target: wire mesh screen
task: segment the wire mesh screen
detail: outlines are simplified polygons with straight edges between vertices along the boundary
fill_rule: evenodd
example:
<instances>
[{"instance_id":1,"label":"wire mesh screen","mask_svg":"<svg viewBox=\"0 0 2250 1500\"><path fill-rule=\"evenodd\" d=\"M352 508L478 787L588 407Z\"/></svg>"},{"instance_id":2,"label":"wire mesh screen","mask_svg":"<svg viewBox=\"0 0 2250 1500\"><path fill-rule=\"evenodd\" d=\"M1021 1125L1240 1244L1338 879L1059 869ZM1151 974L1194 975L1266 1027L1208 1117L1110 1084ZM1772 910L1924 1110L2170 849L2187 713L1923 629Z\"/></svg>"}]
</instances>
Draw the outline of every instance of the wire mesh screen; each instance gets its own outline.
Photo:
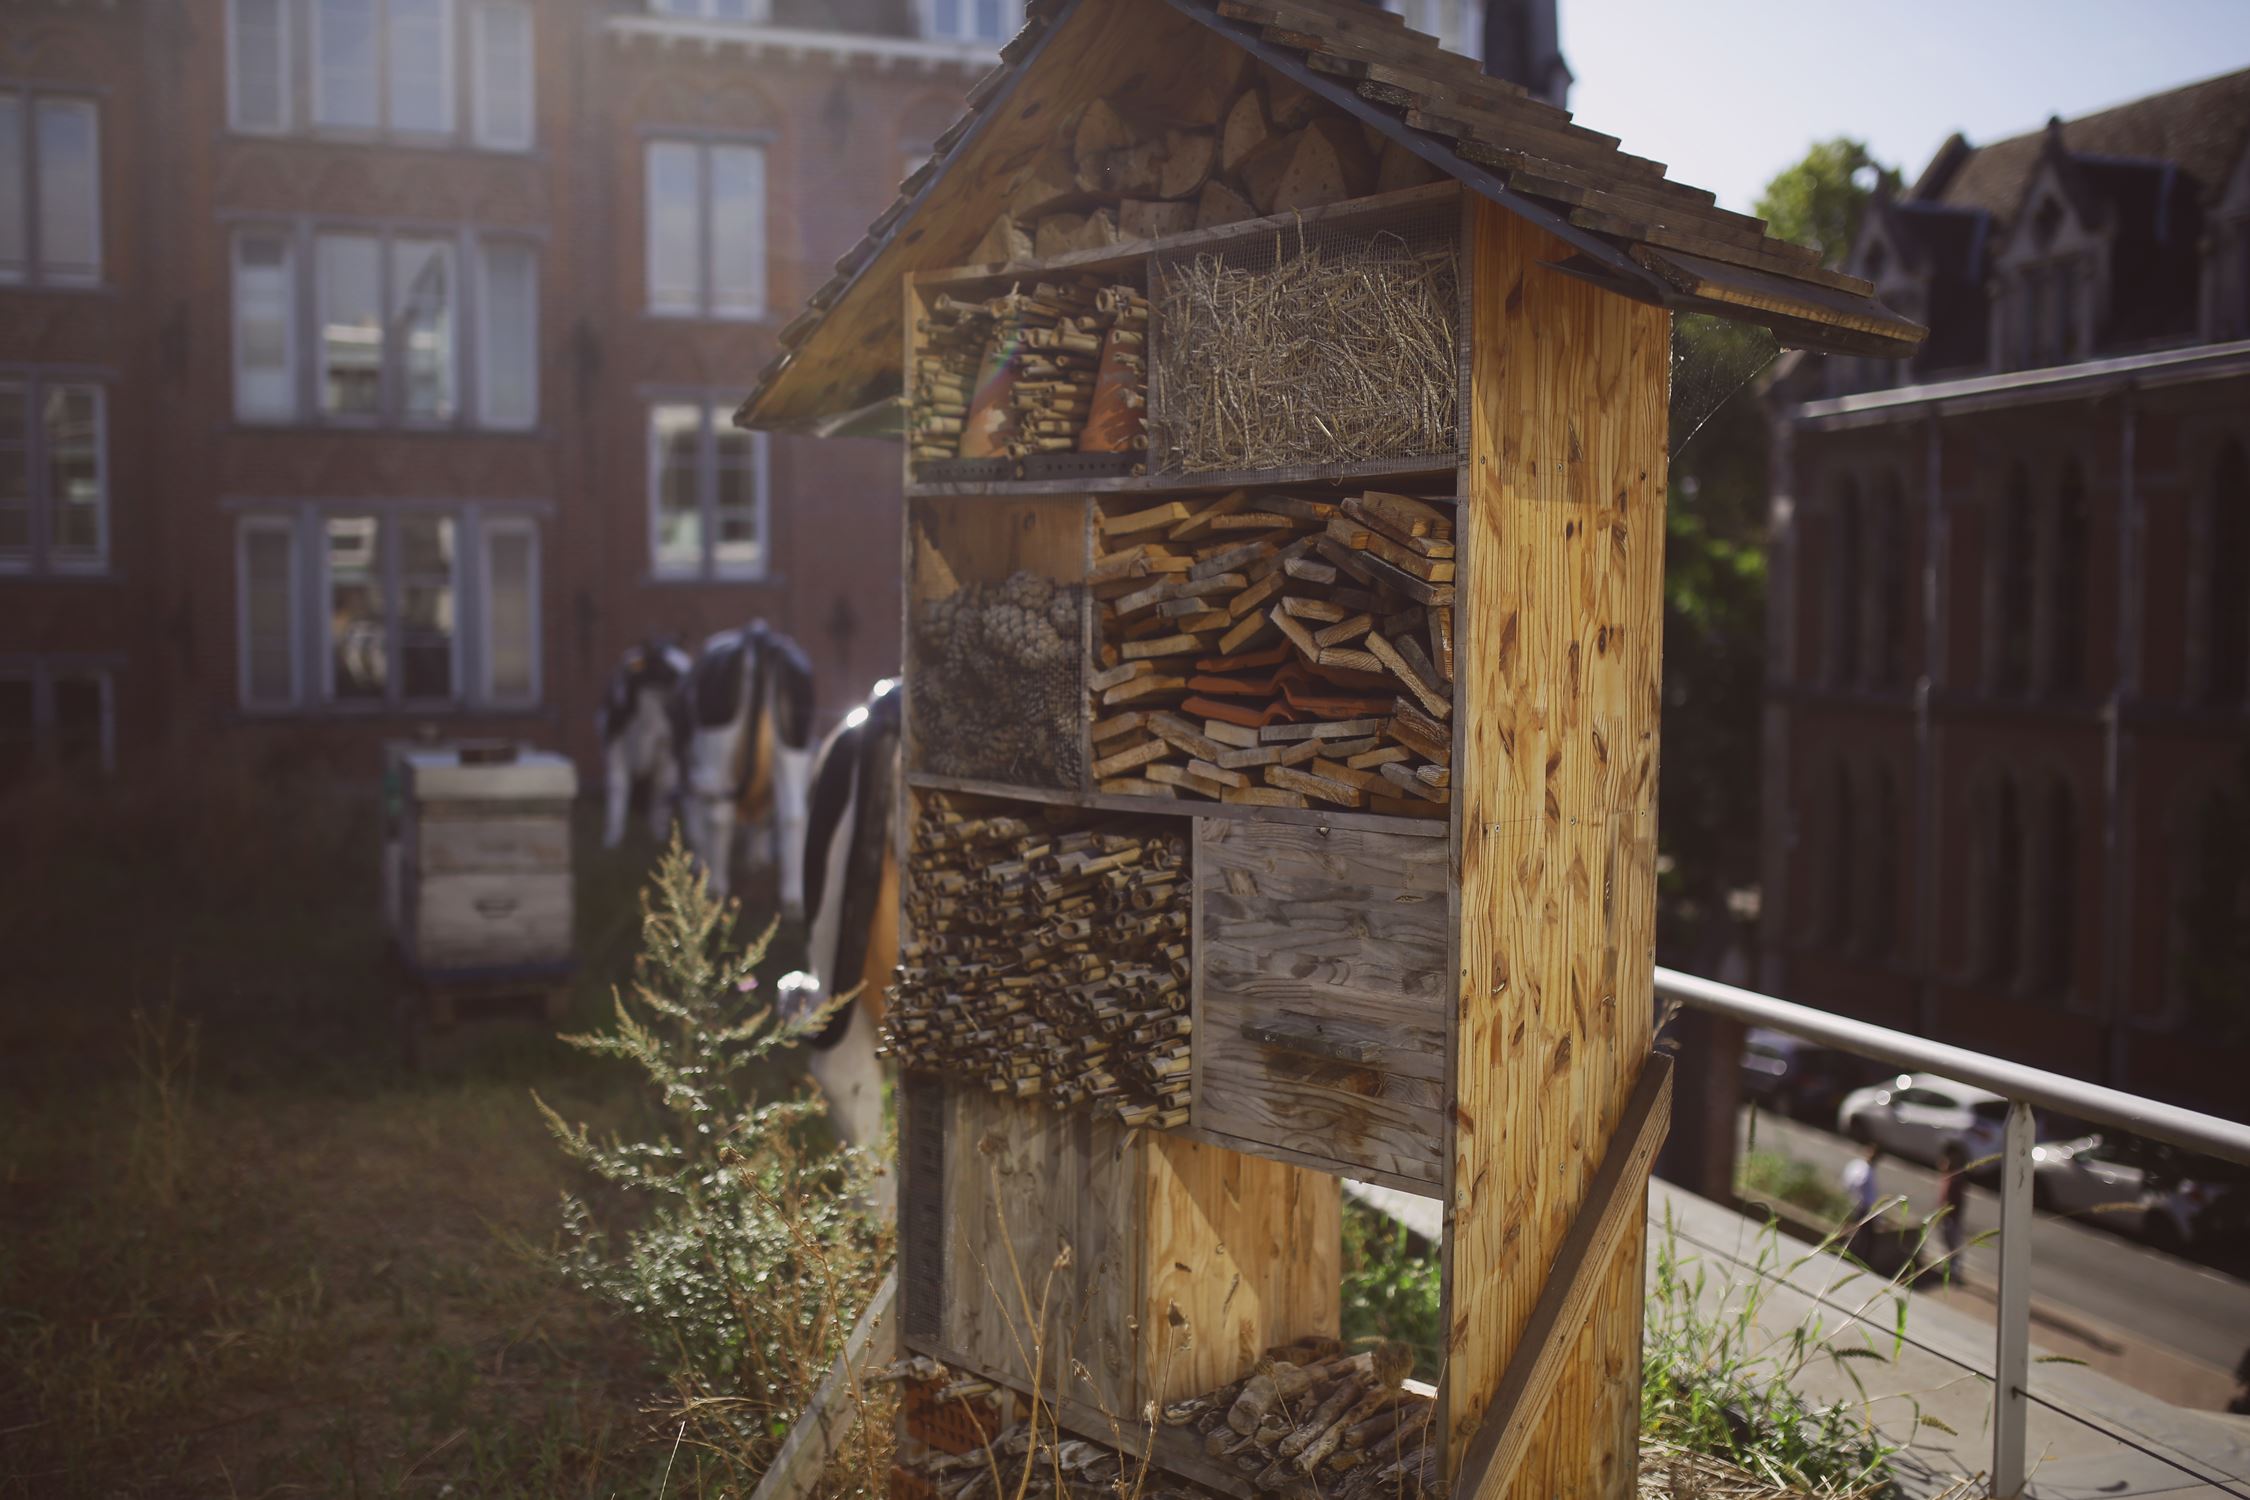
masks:
<instances>
[{"instance_id":1,"label":"wire mesh screen","mask_svg":"<svg viewBox=\"0 0 2250 1500\"><path fill-rule=\"evenodd\" d=\"M902 1117L901 1144L904 1160L899 1208L900 1290L903 1329L907 1337L927 1345L941 1338L944 1294L944 1172L946 1145L944 1085L932 1076L909 1071L902 1077L899 1090Z\"/></svg>"},{"instance_id":2,"label":"wire mesh screen","mask_svg":"<svg viewBox=\"0 0 2250 1500\"><path fill-rule=\"evenodd\" d=\"M1176 474L1351 465L1456 455L1460 449L1461 301L1458 211L1448 207L1389 220L1296 226L1159 260L1155 273L1149 433L1151 472Z\"/></svg>"}]
</instances>

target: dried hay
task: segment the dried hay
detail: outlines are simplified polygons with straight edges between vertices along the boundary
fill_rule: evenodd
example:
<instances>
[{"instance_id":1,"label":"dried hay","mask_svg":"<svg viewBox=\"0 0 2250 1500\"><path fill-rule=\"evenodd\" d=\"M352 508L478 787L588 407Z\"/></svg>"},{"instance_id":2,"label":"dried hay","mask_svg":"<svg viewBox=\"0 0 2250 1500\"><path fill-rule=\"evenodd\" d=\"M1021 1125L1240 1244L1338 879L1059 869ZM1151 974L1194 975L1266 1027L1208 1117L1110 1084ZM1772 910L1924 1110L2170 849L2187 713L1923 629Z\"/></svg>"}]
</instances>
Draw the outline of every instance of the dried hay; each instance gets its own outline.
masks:
<instances>
[{"instance_id":1,"label":"dried hay","mask_svg":"<svg viewBox=\"0 0 2250 1500\"><path fill-rule=\"evenodd\" d=\"M1873 1500L1896 1491L1888 1475L1851 1490L1825 1489L1814 1491L1764 1479L1726 1460L1688 1450L1671 1443L1644 1435L1640 1444L1637 1496L1642 1500ZM1966 1500L1982 1491L1974 1478L1962 1478L1930 1500Z\"/></svg>"},{"instance_id":2,"label":"dried hay","mask_svg":"<svg viewBox=\"0 0 2250 1500\"><path fill-rule=\"evenodd\" d=\"M1387 230L1347 235L1298 228L1274 234L1269 268L1257 250L1239 246L1203 253L1160 269L1151 448L1158 465L1173 472L1243 471L1447 454L1457 449L1459 272L1454 238Z\"/></svg>"}]
</instances>

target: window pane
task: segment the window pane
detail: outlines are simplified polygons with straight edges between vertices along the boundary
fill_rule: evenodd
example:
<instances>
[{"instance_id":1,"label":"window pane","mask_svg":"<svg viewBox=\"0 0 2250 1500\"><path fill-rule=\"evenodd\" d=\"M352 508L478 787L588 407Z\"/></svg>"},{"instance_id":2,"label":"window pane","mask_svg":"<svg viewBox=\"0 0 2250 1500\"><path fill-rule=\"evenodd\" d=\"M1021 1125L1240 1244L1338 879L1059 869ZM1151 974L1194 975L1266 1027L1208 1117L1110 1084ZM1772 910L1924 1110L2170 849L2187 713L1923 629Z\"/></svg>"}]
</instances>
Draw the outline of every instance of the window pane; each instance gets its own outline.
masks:
<instances>
[{"instance_id":1,"label":"window pane","mask_svg":"<svg viewBox=\"0 0 2250 1500\"><path fill-rule=\"evenodd\" d=\"M326 602L332 697L339 702L378 701L386 696L389 673L388 615L384 604L379 519L337 516L326 520L328 598Z\"/></svg>"},{"instance_id":2,"label":"window pane","mask_svg":"<svg viewBox=\"0 0 2250 1500\"><path fill-rule=\"evenodd\" d=\"M16 281L23 276L28 255L27 227L28 221L24 175L24 107L20 96L0 95L0 281Z\"/></svg>"},{"instance_id":3,"label":"window pane","mask_svg":"<svg viewBox=\"0 0 2250 1500\"><path fill-rule=\"evenodd\" d=\"M488 694L495 702L526 703L536 699L534 639L536 635L536 536L527 524L490 527L486 533L486 653Z\"/></svg>"},{"instance_id":4,"label":"window pane","mask_svg":"<svg viewBox=\"0 0 2250 1500\"><path fill-rule=\"evenodd\" d=\"M651 423L651 476L654 519L654 564L657 571L667 573L699 571L704 557L699 492L699 455L701 436L701 408L691 405L667 405L653 408Z\"/></svg>"},{"instance_id":5,"label":"window pane","mask_svg":"<svg viewBox=\"0 0 2250 1500\"><path fill-rule=\"evenodd\" d=\"M99 769L106 765L104 725L107 694L104 679L98 675L56 677L52 683L55 752L58 765Z\"/></svg>"},{"instance_id":6,"label":"window pane","mask_svg":"<svg viewBox=\"0 0 2250 1500\"><path fill-rule=\"evenodd\" d=\"M389 124L397 130L443 133L453 129L453 97L451 55L451 0L388 0L389 34Z\"/></svg>"},{"instance_id":7,"label":"window pane","mask_svg":"<svg viewBox=\"0 0 2250 1500\"><path fill-rule=\"evenodd\" d=\"M984 40L998 40L1002 29L1000 0L975 0L976 36Z\"/></svg>"},{"instance_id":8,"label":"window pane","mask_svg":"<svg viewBox=\"0 0 2250 1500\"><path fill-rule=\"evenodd\" d=\"M318 281L321 393L321 409L330 414L372 416L379 411L381 363L381 242L371 236L323 235L318 241Z\"/></svg>"},{"instance_id":9,"label":"window pane","mask_svg":"<svg viewBox=\"0 0 2250 1500\"><path fill-rule=\"evenodd\" d=\"M78 560L99 559L103 551L103 479L101 468L100 395L93 386L52 386L45 389L42 416L48 473L47 499L53 527L51 553Z\"/></svg>"},{"instance_id":10,"label":"window pane","mask_svg":"<svg viewBox=\"0 0 2250 1500\"><path fill-rule=\"evenodd\" d=\"M401 677L403 696L411 700L448 699L454 695L452 660L456 625L454 575L455 524L449 517L409 516L399 520L401 599Z\"/></svg>"},{"instance_id":11,"label":"window pane","mask_svg":"<svg viewBox=\"0 0 2250 1500\"><path fill-rule=\"evenodd\" d=\"M699 310L701 271L698 220L698 150L682 143L651 143L646 155L647 285L651 310L674 312Z\"/></svg>"},{"instance_id":12,"label":"window pane","mask_svg":"<svg viewBox=\"0 0 2250 1500\"><path fill-rule=\"evenodd\" d=\"M31 771L35 758L35 684L29 676L0 676L0 786L20 781Z\"/></svg>"},{"instance_id":13,"label":"window pane","mask_svg":"<svg viewBox=\"0 0 2250 1500\"><path fill-rule=\"evenodd\" d=\"M482 245L481 319L483 335L480 351L480 420L490 427L528 428L536 424L538 387L537 260L532 247L518 242L494 241Z\"/></svg>"},{"instance_id":14,"label":"window pane","mask_svg":"<svg viewBox=\"0 0 2250 1500\"><path fill-rule=\"evenodd\" d=\"M764 310L765 273L763 152L759 148L731 146L710 149L713 312L755 316Z\"/></svg>"},{"instance_id":15,"label":"window pane","mask_svg":"<svg viewBox=\"0 0 2250 1500\"><path fill-rule=\"evenodd\" d=\"M26 389L20 385L0 386L0 563L24 564L29 561L32 547Z\"/></svg>"},{"instance_id":16,"label":"window pane","mask_svg":"<svg viewBox=\"0 0 2250 1500\"><path fill-rule=\"evenodd\" d=\"M43 274L71 280L95 280L100 273L98 132L95 105L85 100L41 99L36 102L37 179L39 200L39 262Z\"/></svg>"},{"instance_id":17,"label":"window pane","mask_svg":"<svg viewBox=\"0 0 2250 1500\"><path fill-rule=\"evenodd\" d=\"M395 349L401 374L403 412L410 419L449 421L456 412L456 361L453 245L450 241L399 239L392 245L393 286L391 296L395 333Z\"/></svg>"},{"instance_id":18,"label":"window pane","mask_svg":"<svg viewBox=\"0 0 2250 1500\"><path fill-rule=\"evenodd\" d=\"M962 7L966 0L933 0L932 29L936 36L949 39L959 39L963 34Z\"/></svg>"},{"instance_id":19,"label":"window pane","mask_svg":"<svg viewBox=\"0 0 2250 1500\"><path fill-rule=\"evenodd\" d=\"M236 243L234 291L235 311L235 405L237 417L248 419L286 418L295 415L296 395L293 359L293 255L290 240L279 234L244 234Z\"/></svg>"},{"instance_id":20,"label":"window pane","mask_svg":"<svg viewBox=\"0 0 2250 1500\"><path fill-rule=\"evenodd\" d=\"M315 0L315 117L318 124L359 128L378 126L376 0Z\"/></svg>"},{"instance_id":21,"label":"window pane","mask_svg":"<svg viewBox=\"0 0 2250 1500\"><path fill-rule=\"evenodd\" d=\"M285 0L233 0L230 117L235 128L249 130L278 130L286 127L287 54Z\"/></svg>"},{"instance_id":22,"label":"window pane","mask_svg":"<svg viewBox=\"0 0 2250 1500\"><path fill-rule=\"evenodd\" d=\"M286 705L295 700L294 667L291 645L294 629L293 534L286 524L265 523L246 526L244 540L245 699L256 705Z\"/></svg>"},{"instance_id":23,"label":"window pane","mask_svg":"<svg viewBox=\"0 0 2250 1500\"><path fill-rule=\"evenodd\" d=\"M756 573L762 569L763 539L759 531L758 480L755 436L724 424L715 430L716 462L713 561L718 571L741 574ZM722 413L713 420L724 422Z\"/></svg>"},{"instance_id":24,"label":"window pane","mask_svg":"<svg viewBox=\"0 0 2250 1500\"><path fill-rule=\"evenodd\" d=\"M478 8L476 34L475 114L478 143L491 147L518 149L530 146L533 134L534 65L532 12L529 6L513 0L488 0Z\"/></svg>"}]
</instances>

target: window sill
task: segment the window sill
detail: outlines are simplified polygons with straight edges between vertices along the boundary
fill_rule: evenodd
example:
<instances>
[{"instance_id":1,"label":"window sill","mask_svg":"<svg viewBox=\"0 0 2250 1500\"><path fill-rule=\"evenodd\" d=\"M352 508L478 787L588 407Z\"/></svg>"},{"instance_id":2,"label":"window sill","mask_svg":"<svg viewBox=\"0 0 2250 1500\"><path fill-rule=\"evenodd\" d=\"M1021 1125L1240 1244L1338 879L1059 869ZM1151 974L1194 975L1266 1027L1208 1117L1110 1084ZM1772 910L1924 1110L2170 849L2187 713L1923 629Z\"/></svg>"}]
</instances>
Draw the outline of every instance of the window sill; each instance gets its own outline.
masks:
<instances>
[{"instance_id":1,"label":"window sill","mask_svg":"<svg viewBox=\"0 0 2250 1500\"><path fill-rule=\"evenodd\" d=\"M0 583L114 583L122 581L107 563L79 565L34 567L0 564Z\"/></svg>"},{"instance_id":2,"label":"window sill","mask_svg":"<svg viewBox=\"0 0 2250 1500\"><path fill-rule=\"evenodd\" d=\"M667 323L717 323L745 327L772 326L775 320L772 312L709 312L696 309L668 309L654 307L645 309L645 316L653 321Z\"/></svg>"},{"instance_id":3,"label":"window sill","mask_svg":"<svg viewBox=\"0 0 2250 1500\"><path fill-rule=\"evenodd\" d=\"M721 572L672 573L657 572L646 575L643 581L646 586L662 588L728 586L781 587L787 582L784 575L767 572L753 574Z\"/></svg>"},{"instance_id":4,"label":"window sill","mask_svg":"<svg viewBox=\"0 0 2250 1500\"><path fill-rule=\"evenodd\" d=\"M491 426L468 423L443 424L414 422L389 423L345 418L248 418L237 415L227 426L227 431L242 435L292 434L359 434L401 438L451 437L504 438L544 440L554 435L544 426Z\"/></svg>"},{"instance_id":5,"label":"window sill","mask_svg":"<svg viewBox=\"0 0 2250 1500\"><path fill-rule=\"evenodd\" d=\"M355 723L382 720L410 720L515 719L534 722L552 717L545 705L500 707L474 704L433 702L421 704L301 704L266 706L237 704L230 721L238 725L317 724Z\"/></svg>"},{"instance_id":6,"label":"window sill","mask_svg":"<svg viewBox=\"0 0 2250 1500\"><path fill-rule=\"evenodd\" d=\"M0 293L104 297L113 297L120 294L120 288L116 284L97 279L89 281L38 279L0 279Z\"/></svg>"}]
</instances>

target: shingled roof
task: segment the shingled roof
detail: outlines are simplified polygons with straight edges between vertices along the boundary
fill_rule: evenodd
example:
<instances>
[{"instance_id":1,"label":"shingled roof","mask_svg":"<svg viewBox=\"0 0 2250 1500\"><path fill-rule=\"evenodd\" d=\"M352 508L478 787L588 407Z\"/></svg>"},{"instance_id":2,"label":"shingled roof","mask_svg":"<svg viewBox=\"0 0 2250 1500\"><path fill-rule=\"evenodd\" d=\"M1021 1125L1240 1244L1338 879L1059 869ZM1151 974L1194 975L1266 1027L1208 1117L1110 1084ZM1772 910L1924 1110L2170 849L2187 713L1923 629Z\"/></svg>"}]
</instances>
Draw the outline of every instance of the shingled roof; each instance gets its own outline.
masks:
<instances>
[{"instance_id":1,"label":"shingled roof","mask_svg":"<svg viewBox=\"0 0 2250 1500\"><path fill-rule=\"evenodd\" d=\"M1623 152L1617 139L1591 130L1361 0L1031 0L1026 28L1002 49L1002 62L968 93L968 112L937 140L933 153L781 336L783 348L737 414L743 426L808 429L896 394L902 343L897 278L907 272L962 264L1004 205L1007 179L1049 144L1072 108L1118 90L1157 105L1212 45L1233 47L1355 117L1450 177L1541 226L1571 247L1560 268L1641 300L1767 325L1785 344L1893 358L1913 352L1925 330L1874 302L1868 282L1823 268L1817 251L1768 235L1763 221L1716 207L1712 193L1668 181L1662 164Z\"/></svg>"}]
</instances>

